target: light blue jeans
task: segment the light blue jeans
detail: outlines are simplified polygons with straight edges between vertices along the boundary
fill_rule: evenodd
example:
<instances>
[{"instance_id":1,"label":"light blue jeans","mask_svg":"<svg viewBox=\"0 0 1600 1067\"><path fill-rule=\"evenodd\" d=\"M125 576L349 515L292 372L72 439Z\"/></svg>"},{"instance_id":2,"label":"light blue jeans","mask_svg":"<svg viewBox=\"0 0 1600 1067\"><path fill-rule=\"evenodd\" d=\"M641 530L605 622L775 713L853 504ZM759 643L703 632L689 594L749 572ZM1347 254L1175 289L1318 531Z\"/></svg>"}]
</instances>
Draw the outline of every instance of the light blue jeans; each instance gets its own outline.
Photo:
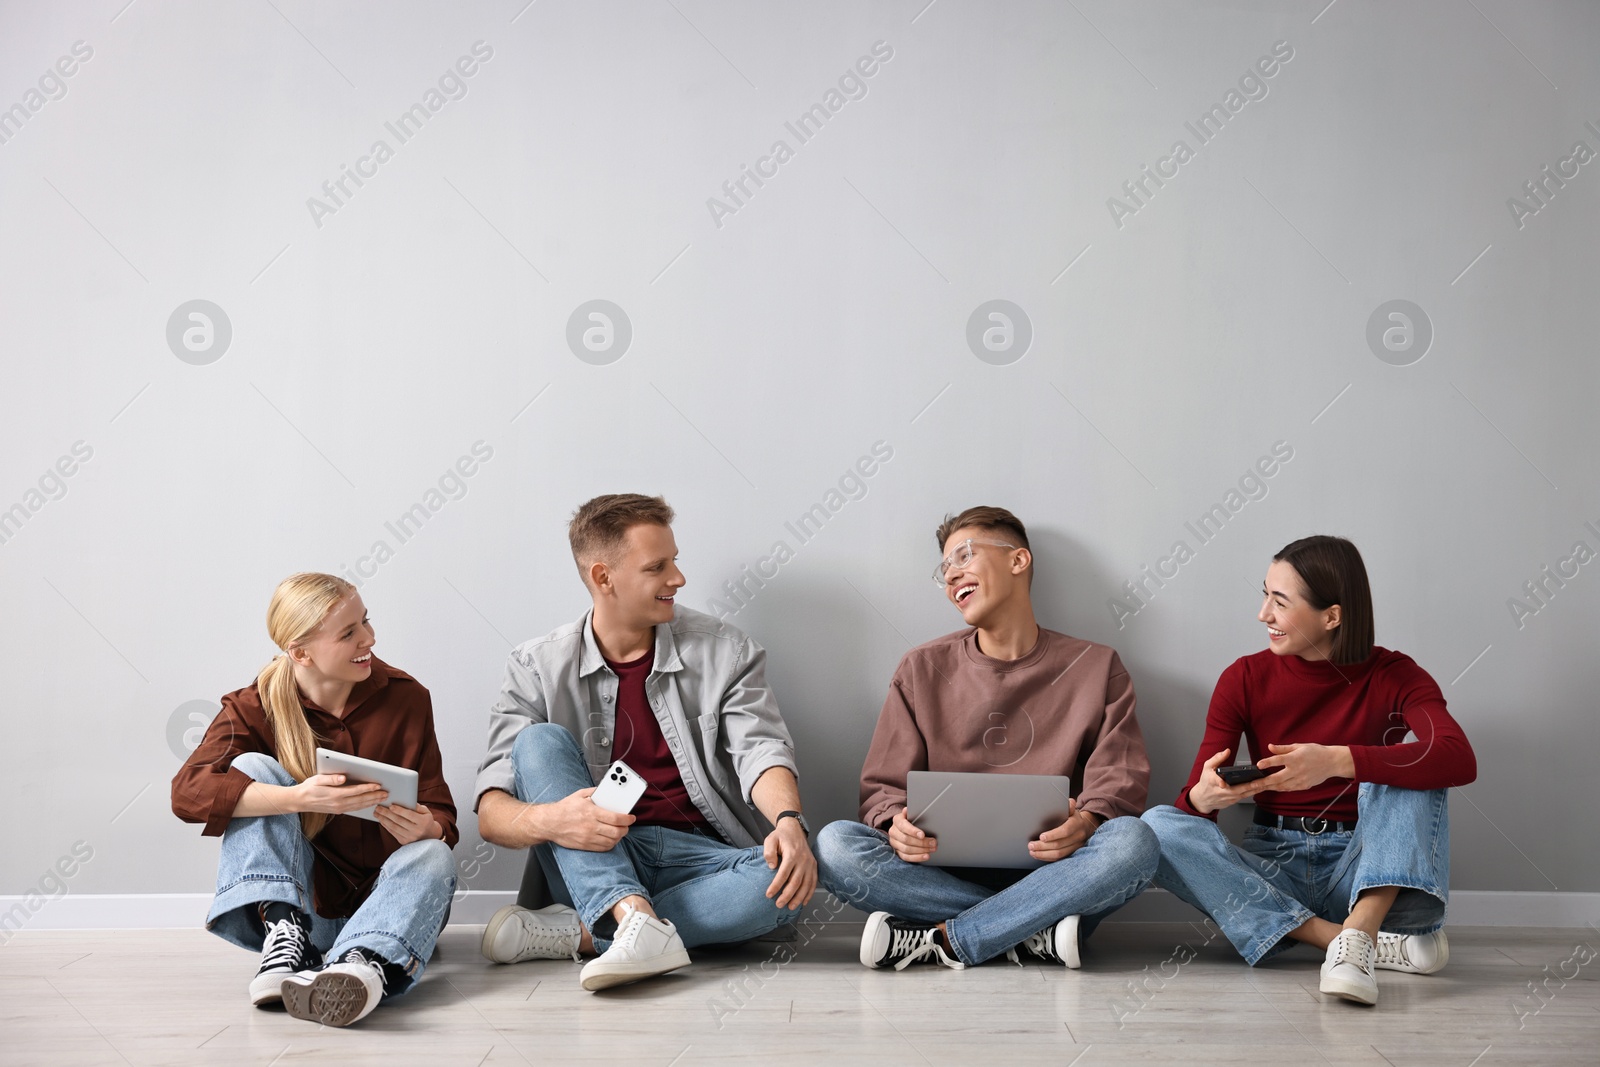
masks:
<instances>
[{"instance_id":1,"label":"light blue jeans","mask_svg":"<svg viewBox=\"0 0 1600 1067\"><path fill-rule=\"evenodd\" d=\"M1070 915L1081 915L1080 932L1084 938L1110 912L1139 894L1148 884L1157 866L1159 847L1153 834L1138 818L1122 817L1108 820L1073 855L1031 870L972 870L934 867L899 859L885 833L855 821L831 822L818 835L817 848L822 884L835 895L862 910L885 911L899 917L927 923L946 922L946 936L960 961L970 966L994 957Z\"/></svg>"},{"instance_id":2,"label":"light blue jeans","mask_svg":"<svg viewBox=\"0 0 1600 1067\"><path fill-rule=\"evenodd\" d=\"M744 942L766 934L798 917L801 907L782 909L764 895L774 876L759 845L741 849L709 836L660 827L633 824L618 845L603 853L547 844L534 847L555 901L574 907L600 953L607 950L616 924L609 911L623 898L635 894L648 900L659 916L673 923L686 947ZM527 803L552 803L595 784L577 741L564 726L539 722L522 729L511 747L517 797Z\"/></svg>"},{"instance_id":3,"label":"light blue jeans","mask_svg":"<svg viewBox=\"0 0 1600 1067\"><path fill-rule=\"evenodd\" d=\"M1397 885L1402 888L1381 927L1384 932L1426 934L1443 926L1448 896L1449 865L1447 791L1407 789L1361 782L1358 794L1358 819L1353 830L1317 834L1250 824L1240 845L1233 845L1214 822L1163 804L1142 816L1160 840L1161 858L1154 882L1209 915L1251 966L1297 944L1285 935L1315 916L1341 924L1363 890Z\"/></svg>"},{"instance_id":4,"label":"light blue jeans","mask_svg":"<svg viewBox=\"0 0 1600 1067\"><path fill-rule=\"evenodd\" d=\"M233 818L222 836L216 895L206 921L207 928L231 943L260 952L265 935L255 905L275 901L293 904L312 919L311 942L332 961L353 947L365 948L404 968L405 980L391 983L386 995L406 993L421 975L443 925L456 883L455 865L449 847L440 840L422 840L402 846L385 860L373 890L351 917L332 919L316 914L312 905L313 843L304 837L298 814ZM291 786L296 781L274 758L254 751L236 756L231 765L260 783Z\"/></svg>"}]
</instances>

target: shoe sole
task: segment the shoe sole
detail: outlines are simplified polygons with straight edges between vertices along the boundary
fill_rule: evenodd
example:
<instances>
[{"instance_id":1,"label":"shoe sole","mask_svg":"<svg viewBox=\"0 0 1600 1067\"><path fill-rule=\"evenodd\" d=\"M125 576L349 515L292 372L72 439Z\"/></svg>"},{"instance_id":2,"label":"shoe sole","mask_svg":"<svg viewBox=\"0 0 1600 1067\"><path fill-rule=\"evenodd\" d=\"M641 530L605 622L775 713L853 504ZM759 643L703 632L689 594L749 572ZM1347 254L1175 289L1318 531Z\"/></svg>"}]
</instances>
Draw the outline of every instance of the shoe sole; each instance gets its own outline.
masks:
<instances>
[{"instance_id":1,"label":"shoe sole","mask_svg":"<svg viewBox=\"0 0 1600 1067\"><path fill-rule=\"evenodd\" d=\"M1066 968L1076 970L1082 967L1081 950L1081 917L1076 917L1070 926L1071 941L1063 947L1058 936L1056 948L1057 953Z\"/></svg>"},{"instance_id":2,"label":"shoe sole","mask_svg":"<svg viewBox=\"0 0 1600 1067\"><path fill-rule=\"evenodd\" d=\"M318 974L308 985L286 979L281 985L281 994L284 1006L291 1017L334 1027L348 1026L362 1016L367 1004L367 985L357 976L335 972Z\"/></svg>"},{"instance_id":3,"label":"shoe sole","mask_svg":"<svg viewBox=\"0 0 1600 1067\"><path fill-rule=\"evenodd\" d=\"M889 912L872 912L864 927L858 955L862 965L870 969L880 969L879 961L884 950L878 947L879 934L886 928Z\"/></svg>"},{"instance_id":4,"label":"shoe sole","mask_svg":"<svg viewBox=\"0 0 1600 1067\"><path fill-rule=\"evenodd\" d=\"M505 963L510 962L496 958L491 952L491 947L502 927L517 912L522 909L517 905L513 904L503 907L495 912L486 927L480 945L481 954L487 959L495 963Z\"/></svg>"},{"instance_id":5,"label":"shoe sole","mask_svg":"<svg viewBox=\"0 0 1600 1067\"><path fill-rule=\"evenodd\" d=\"M1321 981L1319 989L1322 993L1338 997L1347 1001L1368 1006L1375 1006L1377 999L1377 989L1369 989L1357 984L1324 977Z\"/></svg>"},{"instance_id":6,"label":"shoe sole","mask_svg":"<svg viewBox=\"0 0 1600 1067\"><path fill-rule=\"evenodd\" d=\"M655 977L689 965L691 961L686 951L681 949L665 958L664 966L660 961L651 965L650 969L641 971L624 968L611 969L607 968L594 969L598 959L586 965L580 980L581 989L594 992Z\"/></svg>"},{"instance_id":7,"label":"shoe sole","mask_svg":"<svg viewBox=\"0 0 1600 1067\"><path fill-rule=\"evenodd\" d=\"M249 994L252 1005L259 1008L277 1006L281 1001L281 987L284 980L294 971L274 971L263 975L259 975L249 984Z\"/></svg>"}]
</instances>

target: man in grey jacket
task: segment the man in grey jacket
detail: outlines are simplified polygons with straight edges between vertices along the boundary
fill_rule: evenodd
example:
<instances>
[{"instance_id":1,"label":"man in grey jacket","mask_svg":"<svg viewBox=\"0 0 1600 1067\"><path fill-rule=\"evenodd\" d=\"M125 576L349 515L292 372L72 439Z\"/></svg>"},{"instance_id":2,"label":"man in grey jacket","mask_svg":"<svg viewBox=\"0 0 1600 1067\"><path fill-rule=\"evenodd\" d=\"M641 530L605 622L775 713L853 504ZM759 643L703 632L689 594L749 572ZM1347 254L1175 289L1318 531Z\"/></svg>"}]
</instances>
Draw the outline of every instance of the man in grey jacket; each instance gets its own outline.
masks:
<instances>
[{"instance_id":1,"label":"man in grey jacket","mask_svg":"<svg viewBox=\"0 0 1600 1067\"><path fill-rule=\"evenodd\" d=\"M491 710L489 747L475 784L480 834L493 845L533 849L559 903L536 911L512 905L498 911L486 928L481 949L495 963L599 954L582 968L581 987L594 991L687 966L687 946L747 941L792 920L815 893L817 870L800 804L793 745L764 676L765 651L737 628L673 603L685 580L677 566L671 509L661 497L611 493L583 504L569 523L569 541L594 606L582 619L514 648L499 698ZM615 761L624 761L648 786L629 815L604 809L590 798Z\"/></svg>"}]
</instances>

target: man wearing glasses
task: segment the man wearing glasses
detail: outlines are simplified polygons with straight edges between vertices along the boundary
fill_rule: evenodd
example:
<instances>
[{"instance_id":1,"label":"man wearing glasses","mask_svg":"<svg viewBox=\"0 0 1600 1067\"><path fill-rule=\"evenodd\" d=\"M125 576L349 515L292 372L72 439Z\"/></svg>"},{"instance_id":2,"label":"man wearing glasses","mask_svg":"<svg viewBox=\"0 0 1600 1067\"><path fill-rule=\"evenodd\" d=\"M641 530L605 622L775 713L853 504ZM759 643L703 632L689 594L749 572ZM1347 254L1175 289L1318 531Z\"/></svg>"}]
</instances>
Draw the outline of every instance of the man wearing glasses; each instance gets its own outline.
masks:
<instances>
[{"instance_id":1,"label":"man wearing glasses","mask_svg":"<svg viewBox=\"0 0 1600 1067\"><path fill-rule=\"evenodd\" d=\"M860 822L836 821L819 832L816 848L822 882L853 905L870 912L859 956L866 967L902 969L919 960L959 969L1006 953L1079 968L1084 939L1101 918L1142 891L1158 868L1159 842L1139 818L1147 798L1149 767L1130 679L1114 649L1039 627L1031 605L1032 556L1023 522L1002 507L975 507L946 518L935 533L944 556L933 577L969 627L910 650L896 671L862 770ZM911 770L1069 775L1077 795L1066 821L1029 842L1029 853L1045 865L1028 871L927 866L938 845L907 818L906 781Z\"/></svg>"}]
</instances>

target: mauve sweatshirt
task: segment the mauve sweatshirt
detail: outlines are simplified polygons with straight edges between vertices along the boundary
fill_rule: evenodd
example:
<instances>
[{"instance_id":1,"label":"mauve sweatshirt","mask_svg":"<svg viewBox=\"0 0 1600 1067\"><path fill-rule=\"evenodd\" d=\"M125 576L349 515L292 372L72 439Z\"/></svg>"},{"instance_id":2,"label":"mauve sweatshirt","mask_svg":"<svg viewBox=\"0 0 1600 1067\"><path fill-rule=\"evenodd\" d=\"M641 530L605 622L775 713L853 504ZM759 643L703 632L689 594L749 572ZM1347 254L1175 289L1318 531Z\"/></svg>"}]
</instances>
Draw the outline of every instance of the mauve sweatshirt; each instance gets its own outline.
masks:
<instances>
[{"instance_id":1,"label":"mauve sweatshirt","mask_svg":"<svg viewBox=\"0 0 1600 1067\"><path fill-rule=\"evenodd\" d=\"M1114 649L1043 628L1029 653L1009 662L979 652L975 628L947 635L910 650L897 667L862 769L860 821L882 830L906 804L906 781L909 770L1068 775L1080 808L1106 818L1142 814L1147 798L1150 765L1136 716L1133 684Z\"/></svg>"}]
</instances>

